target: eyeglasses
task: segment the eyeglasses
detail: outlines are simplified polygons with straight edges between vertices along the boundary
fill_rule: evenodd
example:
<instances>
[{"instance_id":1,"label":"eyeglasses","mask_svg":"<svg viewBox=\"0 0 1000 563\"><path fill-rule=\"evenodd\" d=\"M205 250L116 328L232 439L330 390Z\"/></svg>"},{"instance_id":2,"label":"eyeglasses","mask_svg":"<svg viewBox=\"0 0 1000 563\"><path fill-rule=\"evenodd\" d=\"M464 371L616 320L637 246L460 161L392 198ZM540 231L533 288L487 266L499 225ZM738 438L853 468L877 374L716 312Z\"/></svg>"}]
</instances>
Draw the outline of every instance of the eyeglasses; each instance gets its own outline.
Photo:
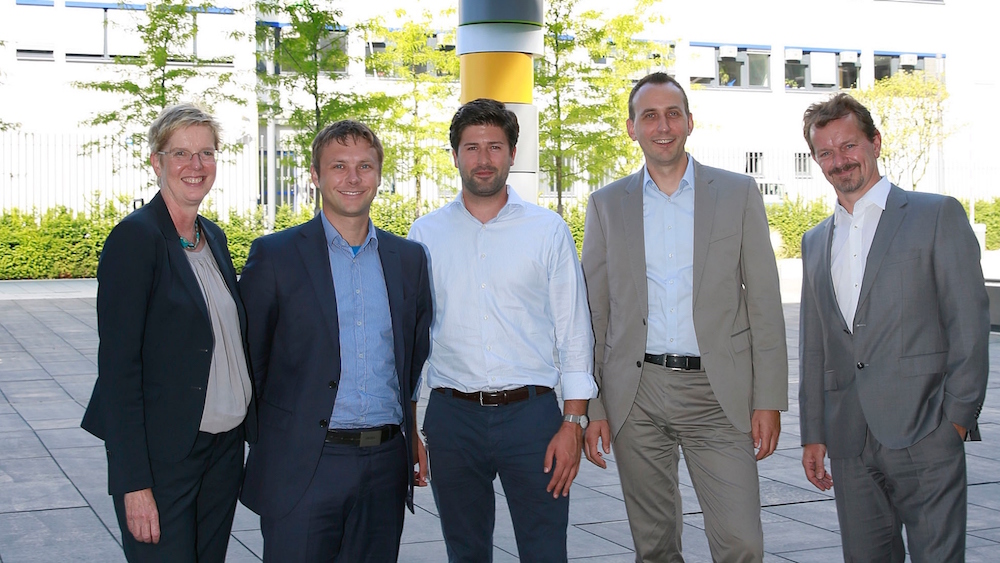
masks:
<instances>
[{"instance_id":1,"label":"eyeglasses","mask_svg":"<svg viewBox=\"0 0 1000 563\"><path fill-rule=\"evenodd\" d=\"M180 163L186 163L191 161L196 154L202 162L215 162L216 158L216 150L212 149L206 149L194 152L183 149L168 151L157 151L157 154L168 156L172 161Z\"/></svg>"}]
</instances>

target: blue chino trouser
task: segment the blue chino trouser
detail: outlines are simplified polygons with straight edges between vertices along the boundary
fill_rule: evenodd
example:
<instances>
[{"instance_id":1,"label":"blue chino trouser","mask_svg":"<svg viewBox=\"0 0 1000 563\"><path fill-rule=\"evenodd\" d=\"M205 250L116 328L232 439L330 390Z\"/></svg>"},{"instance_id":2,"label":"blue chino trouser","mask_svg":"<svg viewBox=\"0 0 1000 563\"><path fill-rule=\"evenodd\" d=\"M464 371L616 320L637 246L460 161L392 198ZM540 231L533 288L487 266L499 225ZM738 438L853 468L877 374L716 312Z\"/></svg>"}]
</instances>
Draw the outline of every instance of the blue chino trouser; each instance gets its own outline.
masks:
<instances>
[{"instance_id":1,"label":"blue chino trouser","mask_svg":"<svg viewBox=\"0 0 1000 563\"><path fill-rule=\"evenodd\" d=\"M431 393L424 421L424 426L431 471L431 483L451 563L485 563L493 560L493 531L495 519L495 498L493 481L499 474L510 511L520 560L524 562L557 563L567 561L566 539L568 520L569 496L556 498L545 490L553 473L543 473L545 453L549 443L562 424L562 415L554 392L536 396L532 389L529 399L503 406L483 406L471 401L454 397L447 391Z\"/></svg>"}]
</instances>

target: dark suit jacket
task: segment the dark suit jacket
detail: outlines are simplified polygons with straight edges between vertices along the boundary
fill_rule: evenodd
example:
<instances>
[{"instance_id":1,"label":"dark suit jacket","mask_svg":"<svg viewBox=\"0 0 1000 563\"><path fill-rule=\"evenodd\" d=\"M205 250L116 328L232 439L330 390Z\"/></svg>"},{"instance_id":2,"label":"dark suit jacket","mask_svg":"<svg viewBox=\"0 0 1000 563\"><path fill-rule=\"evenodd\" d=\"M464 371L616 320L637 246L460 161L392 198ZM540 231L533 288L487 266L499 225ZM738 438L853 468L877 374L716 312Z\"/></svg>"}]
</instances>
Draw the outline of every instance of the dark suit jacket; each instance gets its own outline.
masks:
<instances>
[{"instance_id":1,"label":"dark suit jacket","mask_svg":"<svg viewBox=\"0 0 1000 563\"><path fill-rule=\"evenodd\" d=\"M308 223L257 239L252 246L239 284L247 305L250 349L260 408L260 437L249 453L241 501L254 512L276 518L287 515L307 490L322 454L329 418L334 406L340 378L341 358L337 302L321 215ZM395 357L404 421L403 429L407 444L408 467L412 466L412 441L415 428L411 399L429 349L429 329L432 311L426 254L419 245L378 229L378 249L386 283L392 324ZM410 481L407 501L412 511L412 474L401 477Z\"/></svg>"},{"instance_id":2,"label":"dark suit jacket","mask_svg":"<svg viewBox=\"0 0 1000 563\"><path fill-rule=\"evenodd\" d=\"M81 426L106 442L110 494L121 494L155 486L149 459L173 462L185 458L193 447L202 419L214 343L211 321L201 290L161 196L157 194L149 203L127 216L112 231L105 242L98 268L97 316L100 341L98 355L99 376ZM204 236L236 304L242 333L246 335L246 318L224 232L212 222L200 217ZM256 439L256 407L252 400L244 426L249 440Z\"/></svg>"},{"instance_id":3,"label":"dark suit jacket","mask_svg":"<svg viewBox=\"0 0 1000 563\"><path fill-rule=\"evenodd\" d=\"M786 410L788 377L786 342L776 263L771 244L762 196L752 178L695 163L693 291L693 320L702 363L714 393L734 428L750 433L752 410ZM643 170L593 192L588 205L582 259L595 336L595 377L600 388L600 401L590 401L589 412L593 420L608 419L613 435L617 434L631 409L638 389L647 335L648 302L643 217Z\"/></svg>"},{"instance_id":4,"label":"dark suit jacket","mask_svg":"<svg viewBox=\"0 0 1000 563\"><path fill-rule=\"evenodd\" d=\"M852 334L837 303L831 272L832 216L805 234L802 241L803 277L800 317L800 422L802 444L825 444L830 459L859 456L866 441L866 427L887 448L898 449L911 446L937 428L943 418L974 431L986 390L988 371L989 306L980 261L980 250L963 208L955 199L934 194L907 192L892 185L868 255Z\"/></svg>"}]
</instances>

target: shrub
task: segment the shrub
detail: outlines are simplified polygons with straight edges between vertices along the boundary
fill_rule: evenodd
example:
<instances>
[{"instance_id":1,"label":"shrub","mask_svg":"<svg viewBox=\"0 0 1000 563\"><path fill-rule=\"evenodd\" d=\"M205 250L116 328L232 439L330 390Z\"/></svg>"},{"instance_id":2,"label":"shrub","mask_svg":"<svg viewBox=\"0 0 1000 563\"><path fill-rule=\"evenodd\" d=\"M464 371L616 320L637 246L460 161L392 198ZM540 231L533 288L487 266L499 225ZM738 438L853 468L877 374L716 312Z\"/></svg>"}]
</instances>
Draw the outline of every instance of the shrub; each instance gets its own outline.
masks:
<instances>
[{"instance_id":1,"label":"shrub","mask_svg":"<svg viewBox=\"0 0 1000 563\"><path fill-rule=\"evenodd\" d=\"M766 207L769 226L780 234L782 242L781 247L775 249L776 258L801 258L801 239L804 233L831 214L822 200L814 200L806 202L799 198L793 200L786 198L781 204L771 204Z\"/></svg>"}]
</instances>

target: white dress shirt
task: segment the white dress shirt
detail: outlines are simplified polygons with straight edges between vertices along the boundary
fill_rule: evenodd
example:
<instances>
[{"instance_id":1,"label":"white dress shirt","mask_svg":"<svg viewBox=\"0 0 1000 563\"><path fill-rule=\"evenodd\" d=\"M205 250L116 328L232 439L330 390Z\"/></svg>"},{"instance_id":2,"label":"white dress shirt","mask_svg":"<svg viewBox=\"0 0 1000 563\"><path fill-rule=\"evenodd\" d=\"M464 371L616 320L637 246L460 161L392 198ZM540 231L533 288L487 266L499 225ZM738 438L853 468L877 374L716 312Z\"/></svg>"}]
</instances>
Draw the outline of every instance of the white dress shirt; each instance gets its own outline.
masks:
<instances>
[{"instance_id":1,"label":"white dress shirt","mask_svg":"<svg viewBox=\"0 0 1000 563\"><path fill-rule=\"evenodd\" d=\"M561 382L563 399L590 399L598 395L593 375L593 336L584 282L575 244L566 223L554 212L525 202L508 186L508 201L495 218L484 224L468 213L461 192L454 201L414 222L408 237L423 244L429 254L434 315L431 330L431 353L424 370L430 388L448 387L464 392L503 390L529 385L554 387Z\"/></svg>"},{"instance_id":2,"label":"white dress shirt","mask_svg":"<svg viewBox=\"0 0 1000 563\"><path fill-rule=\"evenodd\" d=\"M884 176L854 204L853 213L849 213L838 201L834 215L834 231L831 252L831 274L838 303L849 330L853 333L853 325L868 256L882 212L885 208L890 186L889 181Z\"/></svg>"}]
</instances>

